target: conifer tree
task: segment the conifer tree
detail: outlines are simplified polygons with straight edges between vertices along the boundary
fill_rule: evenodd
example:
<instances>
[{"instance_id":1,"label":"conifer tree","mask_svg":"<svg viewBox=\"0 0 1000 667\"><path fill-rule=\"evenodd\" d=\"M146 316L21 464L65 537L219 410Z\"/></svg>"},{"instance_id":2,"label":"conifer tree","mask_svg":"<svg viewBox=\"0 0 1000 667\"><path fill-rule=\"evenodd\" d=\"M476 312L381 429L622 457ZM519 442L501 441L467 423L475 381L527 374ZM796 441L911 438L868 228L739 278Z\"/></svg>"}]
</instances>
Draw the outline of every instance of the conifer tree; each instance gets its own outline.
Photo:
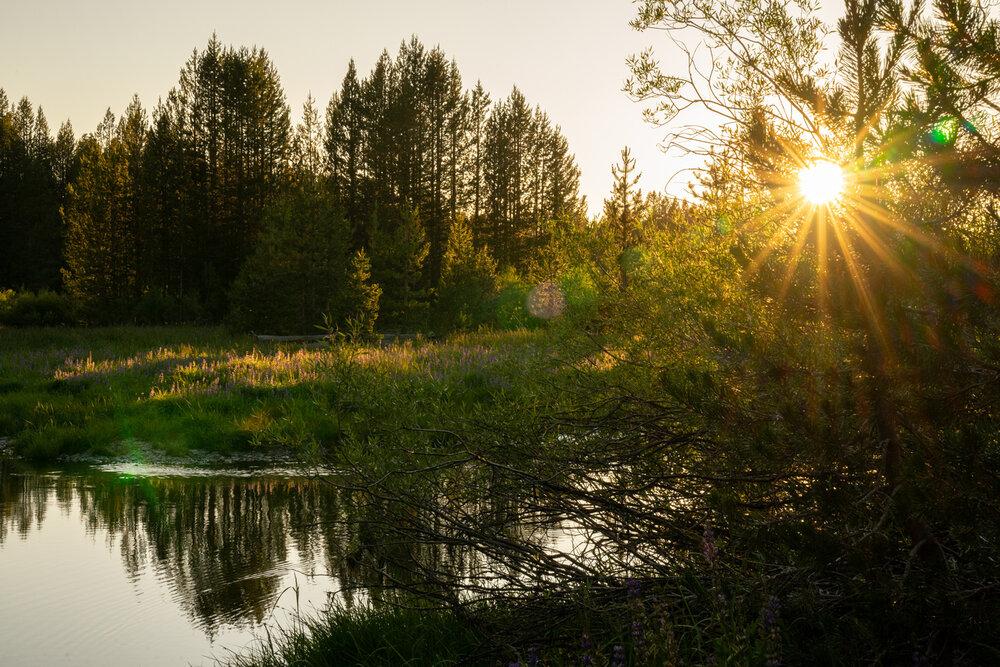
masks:
<instances>
[{"instance_id":1,"label":"conifer tree","mask_svg":"<svg viewBox=\"0 0 1000 667\"><path fill-rule=\"evenodd\" d=\"M438 293L438 311L443 324L450 327L469 328L488 321L492 314L492 299L495 295L497 272L497 263L485 246L476 249L470 227L461 215L451 223L443 261L441 282Z\"/></svg>"},{"instance_id":2,"label":"conifer tree","mask_svg":"<svg viewBox=\"0 0 1000 667\"><path fill-rule=\"evenodd\" d=\"M65 215L66 235L64 281L67 291L82 302L91 321L126 321L140 293L137 242L138 222L136 214L137 198L135 177L139 170L135 161L141 153L145 133L144 112L135 100L118 124L109 109L94 135L85 136L81 141L79 171L69 189Z\"/></svg>"},{"instance_id":3,"label":"conifer tree","mask_svg":"<svg viewBox=\"0 0 1000 667\"><path fill-rule=\"evenodd\" d=\"M324 315L343 316L354 315L353 305L340 305L348 276L349 240L349 225L324 184L316 179L301 179L287 189L265 213L265 227L253 253L244 265L230 292L230 321L237 327L264 333L308 333L320 324Z\"/></svg>"},{"instance_id":4,"label":"conifer tree","mask_svg":"<svg viewBox=\"0 0 1000 667\"><path fill-rule=\"evenodd\" d=\"M345 328L353 338L370 339L374 334L375 324L378 318L382 288L372 280L370 261L364 249L359 249L352 257L349 268L342 306L346 315Z\"/></svg>"},{"instance_id":5,"label":"conifer tree","mask_svg":"<svg viewBox=\"0 0 1000 667\"><path fill-rule=\"evenodd\" d=\"M489 115L490 105L490 96L482 86L481 81L477 81L476 87L472 91L469 103L469 118L468 118L470 154L470 196L472 201L471 220L473 227L478 230L481 226L480 219L484 209L485 187L483 180L483 168L485 156L484 147L486 139L486 126Z\"/></svg>"},{"instance_id":6,"label":"conifer tree","mask_svg":"<svg viewBox=\"0 0 1000 667\"><path fill-rule=\"evenodd\" d=\"M326 122L326 142L327 156L335 193L343 203L349 221L356 227L360 226L362 214L362 163L365 144L364 133L364 120L360 87L353 58L349 64L340 91L332 97L327 109Z\"/></svg>"},{"instance_id":7,"label":"conifer tree","mask_svg":"<svg viewBox=\"0 0 1000 667\"><path fill-rule=\"evenodd\" d=\"M324 126L319 116L320 115L310 91L306 101L303 105L302 120L296 127L292 143L292 169L296 178L319 179L325 172L325 137Z\"/></svg>"},{"instance_id":8,"label":"conifer tree","mask_svg":"<svg viewBox=\"0 0 1000 667\"><path fill-rule=\"evenodd\" d=\"M0 249L0 288L55 289L59 285L62 239L59 209L63 202L63 185L57 173L56 152L43 111L40 107L36 110L26 97L13 107L0 89Z\"/></svg>"},{"instance_id":9,"label":"conifer tree","mask_svg":"<svg viewBox=\"0 0 1000 667\"><path fill-rule=\"evenodd\" d=\"M618 266L618 287L624 289L628 284L628 271L626 253L638 242L637 220L642 210L642 192L636 188L642 173L635 173L635 159L631 157L630 147L624 147L621 152L621 163L612 167L613 186L611 197L604 202L604 221L609 229L609 234Z\"/></svg>"},{"instance_id":10,"label":"conifer tree","mask_svg":"<svg viewBox=\"0 0 1000 667\"><path fill-rule=\"evenodd\" d=\"M430 296L424 276L424 269L429 250L429 245L417 210L403 211L394 229L385 229L376 224L371 246L371 260L374 279L383 287L381 312L383 321L390 326L396 326L408 331L426 325Z\"/></svg>"}]
</instances>

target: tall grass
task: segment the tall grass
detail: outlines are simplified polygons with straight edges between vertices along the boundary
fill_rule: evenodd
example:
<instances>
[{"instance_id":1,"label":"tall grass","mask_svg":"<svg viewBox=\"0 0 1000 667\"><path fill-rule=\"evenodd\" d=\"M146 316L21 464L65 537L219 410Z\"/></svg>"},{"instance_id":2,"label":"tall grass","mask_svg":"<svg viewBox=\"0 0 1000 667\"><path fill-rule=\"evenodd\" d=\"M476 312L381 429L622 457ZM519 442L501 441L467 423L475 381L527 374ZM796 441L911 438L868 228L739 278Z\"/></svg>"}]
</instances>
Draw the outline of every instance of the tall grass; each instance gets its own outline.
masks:
<instances>
[{"instance_id":1,"label":"tall grass","mask_svg":"<svg viewBox=\"0 0 1000 667\"><path fill-rule=\"evenodd\" d=\"M342 608L283 635L267 637L246 653L231 656L227 663L237 667L291 665L300 667L336 665L346 667L360 666L373 667L431 667L457 664L464 661L475 665L475 658L483 643L483 636L452 612L437 610L384 607L378 608L362 607L350 609Z\"/></svg>"},{"instance_id":2,"label":"tall grass","mask_svg":"<svg viewBox=\"0 0 1000 667\"><path fill-rule=\"evenodd\" d=\"M250 336L231 336L220 328L160 327L85 329L0 329L0 436L12 437L17 451L34 460L49 460L65 454L113 454L121 451L125 442L144 441L170 454L184 455L196 450L224 452L256 446L277 446L304 451L321 449L328 453L348 437L365 433L370 422L417 426L430 423L443 413L462 413L527 390L539 355L540 334L524 332L469 334L437 343L415 341L384 347L347 344L319 346L258 341Z\"/></svg>"}]
</instances>

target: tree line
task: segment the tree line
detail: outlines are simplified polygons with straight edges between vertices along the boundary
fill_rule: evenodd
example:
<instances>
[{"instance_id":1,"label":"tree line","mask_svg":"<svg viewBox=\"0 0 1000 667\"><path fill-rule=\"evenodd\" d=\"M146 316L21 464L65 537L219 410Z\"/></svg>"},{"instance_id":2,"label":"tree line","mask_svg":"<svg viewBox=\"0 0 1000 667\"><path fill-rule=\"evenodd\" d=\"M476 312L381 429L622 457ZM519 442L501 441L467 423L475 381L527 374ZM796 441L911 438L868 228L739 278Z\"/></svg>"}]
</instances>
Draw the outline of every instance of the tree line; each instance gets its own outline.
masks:
<instances>
[{"instance_id":1,"label":"tree line","mask_svg":"<svg viewBox=\"0 0 1000 667\"><path fill-rule=\"evenodd\" d=\"M224 46L215 36L182 67L178 84L149 112L136 96L118 118L109 110L97 130L76 140L68 121L53 140L43 113L25 98L15 105L0 91L0 288L63 291L81 305L84 321L231 321L244 328L295 329L316 324L324 314L339 322L359 315L358 304L379 285L384 323L402 327L425 326L434 308L461 312L462 304L440 304L437 295L464 292L448 282L461 272L445 260L482 256L476 281L492 283L499 265L519 274L530 272L553 237L553 219L581 219L586 206L578 192L579 170L559 127L515 88L507 98L493 102L480 83L467 90L455 62L439 48L427 49L415 37L401 45L395 57L384 51L367 77L361 78L353 61L323 115L310 95L295 128L276 69L264 49ZM475 249L448 248L450 239Z\"/></svg>"}]
</instances>

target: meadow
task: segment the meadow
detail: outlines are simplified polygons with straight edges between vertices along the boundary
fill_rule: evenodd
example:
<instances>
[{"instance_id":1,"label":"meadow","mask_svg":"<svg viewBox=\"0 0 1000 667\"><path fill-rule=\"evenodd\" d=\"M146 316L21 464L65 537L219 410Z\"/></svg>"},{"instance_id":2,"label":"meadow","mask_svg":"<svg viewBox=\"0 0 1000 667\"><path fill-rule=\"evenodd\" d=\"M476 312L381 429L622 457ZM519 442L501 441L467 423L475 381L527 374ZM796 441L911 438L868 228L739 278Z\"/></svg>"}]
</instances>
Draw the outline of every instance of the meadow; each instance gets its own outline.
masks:
<instances>
[{"instance_id":1,"label":"meadow","mask_svg":"<svg viewBox=\"0 0 1000 667\"><path fill-rule=\"evenodd\" d=\"M252 451L293 456L334 455L339 445L352 436L364 437L374 425L419 428L439 423L441 414L466 415L531 393L541 348L540 334L527 332L466 334L435 342L420 339L384 346L335 342L311 344L263 341L248 335L233 335L220 328L177 327L0 329L0 434L19 455L34 462L49 462L65 456L120 456L144 446L166 455L184 457Z\"/></svg>"}]
</instances>

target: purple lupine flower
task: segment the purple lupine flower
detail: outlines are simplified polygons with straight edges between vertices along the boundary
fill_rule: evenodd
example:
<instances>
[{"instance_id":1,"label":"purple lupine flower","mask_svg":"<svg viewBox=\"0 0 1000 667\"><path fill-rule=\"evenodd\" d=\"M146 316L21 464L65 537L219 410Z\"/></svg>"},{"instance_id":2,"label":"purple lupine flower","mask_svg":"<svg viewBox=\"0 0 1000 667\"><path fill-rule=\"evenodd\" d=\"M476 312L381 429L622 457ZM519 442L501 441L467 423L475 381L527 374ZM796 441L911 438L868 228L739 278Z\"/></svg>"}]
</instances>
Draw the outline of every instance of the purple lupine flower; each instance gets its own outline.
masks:
<instances>
[{"instance_id":1,"label":"purple lupine flower","mask_svg":"<svg viewBox=\"0 0 1000 667\"><path fill-rule=\"evenodd\" d=\"M620 645L615 645L613 648L613 654L611 663L611 667L624 667L625 661L624 647Z\"/></svg>"},{"instance_id":2,"label":"purple lupine flower","mask_svg":"<svg viewBox=\"0 0 1000 667\"><path fill-rule=\"evenodd\" d=\"M714 566L717 560L719 551L716 541L716 537L711 527L706 526L703 532L702 541L703 554L709 566Z\"/></svg>"},{"instance_id":3,"label":"purple lupine flower","mask_svg":"<svg viewBox=\"0 0 1000 667\"><path fill-rule=\"evenodd\" d=\"M777 597L773 595L769 597L765 606L761 608L760 613L761 626L766 632L770 632L775 629L779 619L781 605Z\"/></svg>"},{"instance_id":4,"label":"purple lupine flower","mask_svg":"<svg viewBox=\"0 0 1000 667\"><path fill-rule=\"evenodd\" d=\"M781 606L779 600L776 596L770 595L765 605L760 610L760 627L768 648L767 653L766 667L780 667L780 648L778 632L778 625Z\"/></svg>"},{"instance_id":5,"label":"purple lupine flower","mask_svg":"<svg viewBox=\"0 0 1000 667\"><path fill-rule=\"evenodd\" d=\"M539 659L538 653L536 647L530 647L527 652L528 667L535 667L538 665Z\"/></svg>"},{"instance_id":6,"label":"purple lupine flower","mask_svg":"<svg viewBox=\"0 0 1000 667\"><path fill-rule=\"evenodd\" d=\"M631 633L633 640L633 645L638 653L645 647L645 635L641 620L637 620L632 623L631 629Z\"/></svg>"},{"instance_id":7,"label":"purple lupine flower","mask_svg":"<svg viewBox=\"0 0 1000 667\"><path fill-rule=\"evenodd\" d=\"M626 582L627 598L635 598L639 596L640 590L640 584L638 580L634 578L628 578Z\"/></svg>"},{"instance_id":8,"label":"purple lupine flower","mask_svg":"<svg viewBox=\"0 0 1000 667\"><path fill-rule=\"evenodd\" d=\"M581 640L581 651L582 653L581 664L586 665L591 665L594 663L593 656L589 653L592 649L591 637L587 634L583 634Z\"/></svg>"}]
</instances>

